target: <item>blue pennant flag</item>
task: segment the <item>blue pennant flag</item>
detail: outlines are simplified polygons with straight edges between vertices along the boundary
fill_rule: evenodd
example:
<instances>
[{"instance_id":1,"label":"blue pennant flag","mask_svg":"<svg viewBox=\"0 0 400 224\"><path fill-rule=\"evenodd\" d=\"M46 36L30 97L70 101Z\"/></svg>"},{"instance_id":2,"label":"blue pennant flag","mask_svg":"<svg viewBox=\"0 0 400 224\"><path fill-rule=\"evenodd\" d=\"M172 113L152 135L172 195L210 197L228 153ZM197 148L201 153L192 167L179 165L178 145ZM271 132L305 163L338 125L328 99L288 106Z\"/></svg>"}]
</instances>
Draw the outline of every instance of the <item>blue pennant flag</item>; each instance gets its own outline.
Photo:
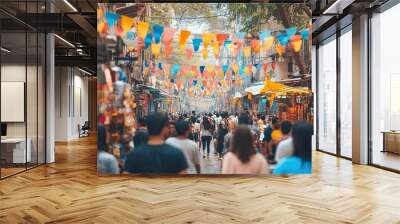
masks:
<instances>
[{"instance_id":1,"label":"blue pennant flag","mask_svg":"<svg viewBox=\"0 0 400 224\"><path fill-rule=\"evenodd\" d=\"M300 33L302 37L303 40L308 40L309 34L309 30L306 28L302 30L301 29Z\"/></svg>"},{"instance_id":2,"label":"blue pennant flag","mask_svg":"<svg viewBox=\"0 0 400 224\"><path fill-rule=\"evenodd\" d=\"M271 36L271 32L269 31L262 31L259 33L260 39L261 41L262 39L262 41L266 39L267 37Z\"/></svg>"},{"instance_id":3,"label":"blue pennant flag","mask_svg":"<svg viewBox=\"0 0 400 224\"><path fill-rule=\"evenodd\" d=\"M296 27L293 27L286 29L286 34L288 35L289 39L294 35L296 34L297 30L297 28Z\"/></svg>"},{"instance_id":4,"label":"blue pennant flag","mask_svg":"<svg viewBox=\"0 0 400 224\"><path fill-rule=\"evenodd\" d=\"M145 38L145 46L146 50L151 44L152 42L152 37L153 37L151 33L148 33Z\"/></svg>"},{"instance_id":5,"label":"blue pennant flag","mask_svg":"<svg viewBox=\"0 0 400 224\"><path fill-rule=\"evenodd\" d=\"M276 36L278 40L279 43L283 46L287 46L288 43L290 38L289 37L287 34L280 34Z\"/></svg>"},{"instance_id":6,"label":"blue pennant flag","mask_svg":"<svg viewBox=\"0 0 400 224\"><path fill-rule=\"evenodd\" d=\"M158 66L161 71L162 69L162 63L159 63Z\"/></svg>"},{"instance_id":7,"label":"blue pennant flag","mask_svg":"<svg viewBox=\"0 0 400 224\"><path fill-rule=\"evenodd\" d=\"M153 35L154 35L155 43L159 44L158 43L160 42L162 33L163 33L164 29L164 27L163 26L158 24L154 24L152 27Z\"/></svg>"},{"instance_id":8,"label":"blue pennant flag","mask_svg":"<svg viewBox=\"0 0 400 224\"><path fill-rule=\"evenodd\" d=\"M105 16L107 23L109 27L116 25L117 22L119 18L119 15L115 13L111 12L105 12Z\"/></svg>"},{"instance_id":9,"label":"blue pennant flag","mask_svg":"<svg viewBox=\"0 0 400 224\"><path fill-rule=\"evenodd\" d=\"M203 73L205 69L205 66L200 66L199 68L201 73Z\"/></svg>"},{"instance_id":10,"label":"blue pennant flag","mask_svg":"<svg viewBox=\"0 0 400 224\"><path fill-rule=\"evenodd\" d=\"M222 66L224 74L226 73L229 67L229 65L224 65Z\"/></svg>"}]
</instances>

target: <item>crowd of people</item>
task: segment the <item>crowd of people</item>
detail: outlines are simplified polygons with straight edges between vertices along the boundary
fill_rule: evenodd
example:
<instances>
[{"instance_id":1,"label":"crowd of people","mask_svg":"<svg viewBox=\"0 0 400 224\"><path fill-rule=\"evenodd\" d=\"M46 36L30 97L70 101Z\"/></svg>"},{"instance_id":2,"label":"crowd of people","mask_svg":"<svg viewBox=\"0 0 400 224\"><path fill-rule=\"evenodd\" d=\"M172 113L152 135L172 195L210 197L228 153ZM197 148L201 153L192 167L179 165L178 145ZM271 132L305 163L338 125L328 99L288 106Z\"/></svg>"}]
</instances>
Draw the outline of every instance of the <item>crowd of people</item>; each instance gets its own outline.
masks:
<instances>
[{"instance_id":1,"label":"crowd of people","mask_svg":"<svg viewBox=\"0 0 400 224\"><path fill-rule=\"evenodd\" d=\"M263 115L253 115L247 111L239 114L226 112L204 113L197 114L193 111L189 113L175 114L160 112L155 112L137 120L137 126L133 141L134 147L126 156L123 163L119 163L107 150L107 135L104 127L98 127L98 173L103 174L131 173L152 174L202 174L201 160L210 160L210 154L214 152L220 163L221 174L311 174L311 140L313 132L311 125L304 121L300 121L293 124L288 121L280 121L275 117L267 117Z\"/></svg>"}]
</instances>

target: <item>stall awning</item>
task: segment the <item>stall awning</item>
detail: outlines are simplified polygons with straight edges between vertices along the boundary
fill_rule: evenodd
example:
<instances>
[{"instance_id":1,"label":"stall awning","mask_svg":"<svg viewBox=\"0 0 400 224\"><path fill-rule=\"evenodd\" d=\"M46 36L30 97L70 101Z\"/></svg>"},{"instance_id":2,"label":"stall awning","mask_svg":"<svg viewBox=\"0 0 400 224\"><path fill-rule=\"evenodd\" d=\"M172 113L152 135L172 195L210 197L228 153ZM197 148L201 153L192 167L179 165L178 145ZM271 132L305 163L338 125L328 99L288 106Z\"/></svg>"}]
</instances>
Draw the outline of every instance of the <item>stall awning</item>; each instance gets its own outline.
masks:
<instances>
[{"instance_id":1,"label":"stall awning","mask_svg":"<svg viewBox=\"0 0 400 224\"><path fill-rule=\"evenodd\" d=\"M252 94L253 96L261 94L261 90L264 88L264 84L260 84L252 86L251 86L245 89L245 92Z\"/></svg>"}]
</instances>

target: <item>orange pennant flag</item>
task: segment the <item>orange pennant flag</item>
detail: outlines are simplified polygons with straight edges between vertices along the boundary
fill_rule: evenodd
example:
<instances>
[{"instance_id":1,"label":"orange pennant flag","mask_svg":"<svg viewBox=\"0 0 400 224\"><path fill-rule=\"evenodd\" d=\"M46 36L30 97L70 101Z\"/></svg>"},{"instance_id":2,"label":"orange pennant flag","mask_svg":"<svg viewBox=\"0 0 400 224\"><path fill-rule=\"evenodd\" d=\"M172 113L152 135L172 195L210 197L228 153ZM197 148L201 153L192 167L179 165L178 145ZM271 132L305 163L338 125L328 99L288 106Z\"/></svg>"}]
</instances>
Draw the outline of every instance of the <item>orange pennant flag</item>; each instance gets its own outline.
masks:
<instances>
[{"instance_id":1,"label":"orange pennant flag","mask_svg":"<svg viewBox=\"0 0 400 224\"><path fill-rule=\"evenodd\" d=\"M285 51L285 47L281 46L283 45L277 44L276 47L276 52L280 55L278 56L282 56Z\"/></svg>"},{"instance_id":2,"label":"orange pennant flag","mask_svg":"<svg viewBox=\"0 0 400 224\"><path fill-rule=\"evenodd\" d=\"M251 47L254 52L257 53L260 51L260 47L259 40L255 39L254 38L251 42Z\"/></svg>"},{"instance_id":3,"label":"orange pennant flag","mask_svg":"<svg viewBox=\"0 0 400 224\"><path fill-rule=\"evenodd\" d=\"M228 34L216 34L216 38L219 43L220 46L224 44L224 41L228 38Z\"/></svg>"},{"instance_id":4,"label":"orange pennant flag","mask_svg":"<svg viewBox=\"0 0 400 224\"><path fill-rule=\"evenodd\" d=\"M167 43L169 44L165 44L164 54L165 58L168 58L172 51L172 48L171 43Z\"/></svg>"},{"instance_id":5,"label":"orange pennant flag","mask_svg":"<svg viewBox=\"0 0 400 224\"><path fill-rule=\"evenodd\" d=\"M192 33L189 31L185 30L181 30L179 38L179 43L181 50L183 49L187 41L189 36Z\"/></svg>"},{"instance_id":6,"label":"orange pennant flag","mask_svg":"<svg viewBox=\"0 0 400 224\"><path fill-rule=\"evenodd\" d=\"M218 58L219 57L220 47L219 43L215 41L212 45L215 57Z\"/></svg>"},{"instance_id":7,"label":"orange pennant flag","mask_svg":"<svg viewBox=\"0 0 400 224\"><path fill-rule=\"evenodd\" d=\"M124 33L128 32L132 27L134 23L134 19L127 16L121 15L120 20L121 26L122 28Z\"/></svg>"}]
</instances>

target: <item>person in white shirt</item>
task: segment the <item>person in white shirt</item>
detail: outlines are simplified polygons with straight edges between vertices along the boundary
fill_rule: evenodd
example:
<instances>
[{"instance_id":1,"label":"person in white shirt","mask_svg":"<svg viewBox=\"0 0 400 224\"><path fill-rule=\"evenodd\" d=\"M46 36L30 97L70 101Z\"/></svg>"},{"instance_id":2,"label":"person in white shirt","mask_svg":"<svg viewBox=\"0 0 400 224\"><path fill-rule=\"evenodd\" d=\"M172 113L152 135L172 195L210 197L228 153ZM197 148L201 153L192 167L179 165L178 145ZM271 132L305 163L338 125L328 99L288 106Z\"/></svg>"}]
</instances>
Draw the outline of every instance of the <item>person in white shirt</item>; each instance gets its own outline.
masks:
<instances>
[{"instance_id":1,"label":"person in white shirt","mask_svg":"<svg viewBox=\"0 0 400 224\"><path fill-rule=\"evenodd\" d=\"M188 122L184 120L178 120L176 123L176 127L177 137L172 137L167 139L166 143L177 148L182 151L186 158L188 165L188 174L194 174L199 173L199 175L201 171L200 168L200 156L197 144L193 141L189 139L188 138L189 132L191 131L189 122Z\"/></svg>"},{"instance_id":2,"label":"person in white shirt","mask_svg":"<svg viewBox=\"0 0 400 224\"><path fill-rule=\"evenodd\" d=\"M278 162L284 158L291 156L292 156L294 148L293 143L293 141L291 135L292 124L288 121L283 121L281 124L281 128L282 136L281 140L278 145L276 151L275 160Z\"/></svg>"}]
</instances>

